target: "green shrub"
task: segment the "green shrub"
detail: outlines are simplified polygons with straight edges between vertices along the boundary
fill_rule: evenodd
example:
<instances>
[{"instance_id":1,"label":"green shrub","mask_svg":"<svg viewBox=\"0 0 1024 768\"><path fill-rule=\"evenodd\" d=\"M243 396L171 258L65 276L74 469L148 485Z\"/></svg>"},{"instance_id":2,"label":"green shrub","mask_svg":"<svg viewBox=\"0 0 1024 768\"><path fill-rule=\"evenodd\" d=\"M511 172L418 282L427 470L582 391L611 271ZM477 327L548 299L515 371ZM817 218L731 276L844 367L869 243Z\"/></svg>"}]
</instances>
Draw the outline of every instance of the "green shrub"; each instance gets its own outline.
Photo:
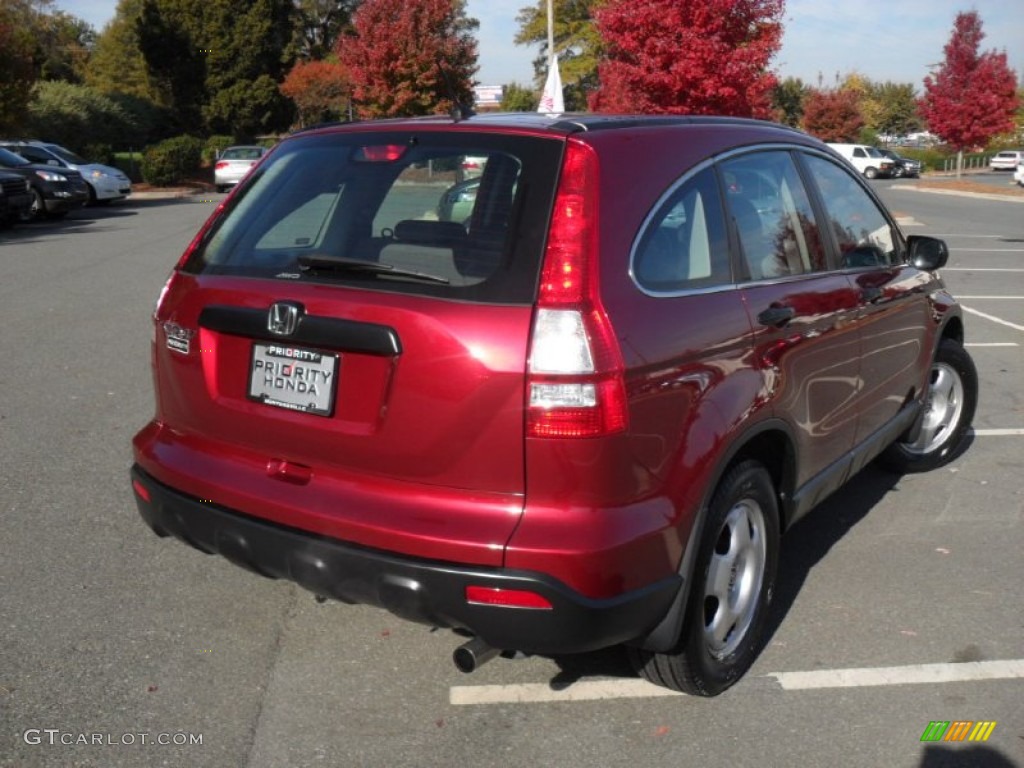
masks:
<instances>
[{"instance_id":1,"label":"green shrub","mask_svg":"<svg viewBox=\"0 0 1024 768\"><path fill-rule=\"evenodd\" d=\"M143 154L141 169L143 180L155 186L168 186L181 181L192 175L199 169L202 158L203 141L193 136L184 135L168 139L146 149Z\"/></svg>"}]
</instances>

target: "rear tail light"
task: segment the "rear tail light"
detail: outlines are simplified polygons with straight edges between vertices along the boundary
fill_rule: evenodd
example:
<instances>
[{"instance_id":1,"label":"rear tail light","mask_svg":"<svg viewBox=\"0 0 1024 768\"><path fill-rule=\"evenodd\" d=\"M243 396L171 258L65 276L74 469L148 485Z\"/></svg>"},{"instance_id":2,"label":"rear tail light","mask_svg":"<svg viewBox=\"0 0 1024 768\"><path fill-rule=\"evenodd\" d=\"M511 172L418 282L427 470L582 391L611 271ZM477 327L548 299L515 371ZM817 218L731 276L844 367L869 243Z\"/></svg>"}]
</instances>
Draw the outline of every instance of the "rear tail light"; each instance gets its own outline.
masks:
<instances>
[{"instance_id":1,"label":"rear tail light","mask_svg":"<svg viewBox=\"0 0 1024 768\"><path fill-rule=\"evenodd\" d=\"M527 384L527 435L533 437L592 437L626 430L627 418L623 363L613 329L600 300L598 284L598 162L593 150L585 144L569 141L562 170L542 270L537 311L533 322Z\"/></svg>"},{"instance_id":2,"label":"rear tail light","mask_svg":"<svg viewBox=\"0 0 1024 768\"><path fill-rule=\"evenodd\" d=\"M230 165L227 161L218 161L215 165L215 169L218 170L226 168Z\"/></svg>"}]
</instances>

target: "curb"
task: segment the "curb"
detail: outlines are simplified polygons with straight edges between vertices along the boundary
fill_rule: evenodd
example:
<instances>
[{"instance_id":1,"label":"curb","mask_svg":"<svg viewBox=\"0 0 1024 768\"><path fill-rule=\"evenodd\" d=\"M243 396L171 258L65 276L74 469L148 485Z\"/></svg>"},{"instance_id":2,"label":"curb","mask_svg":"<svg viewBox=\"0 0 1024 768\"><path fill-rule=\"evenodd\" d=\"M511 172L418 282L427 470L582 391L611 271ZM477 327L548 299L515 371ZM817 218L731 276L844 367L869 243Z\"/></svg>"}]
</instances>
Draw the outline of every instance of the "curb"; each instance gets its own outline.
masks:
<instances>
[{"instance_id":1,"label":"curb","mask_svg":"<svg viewBox=\"0 0 1024 768\"><path fill-rule=\"evenodd\" d=\"M1015 203L1024 203L1024 196L1016 196L1007 194L993 193L986 193L952 190L947 190L928 187L920 187L912 185L893 185L891 189L907 190L928 193L951 196L958 196Z\"/></svg>"}]
</instances>

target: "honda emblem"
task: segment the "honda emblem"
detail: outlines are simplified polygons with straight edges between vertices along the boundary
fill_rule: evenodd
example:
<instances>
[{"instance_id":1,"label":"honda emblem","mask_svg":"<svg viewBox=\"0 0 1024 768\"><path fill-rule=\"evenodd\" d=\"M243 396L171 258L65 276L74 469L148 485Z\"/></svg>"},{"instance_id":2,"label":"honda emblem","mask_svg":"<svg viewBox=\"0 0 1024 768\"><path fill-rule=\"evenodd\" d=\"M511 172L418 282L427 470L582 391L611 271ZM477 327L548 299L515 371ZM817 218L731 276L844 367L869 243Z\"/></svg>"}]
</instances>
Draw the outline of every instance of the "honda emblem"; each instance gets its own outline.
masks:
<instances>
[{"instance_id":1,"label":"honda emblem","mask_svg":"<svg viewBox=\"0 0 1024 768\"><path fill-rule=\"evenodd\" d=\"M276 302L270 306L268 314L267 328L270 333L280 336L289 336L294 333L304 312L304 306L296 302Z\"/></svg>"}]
</instances>

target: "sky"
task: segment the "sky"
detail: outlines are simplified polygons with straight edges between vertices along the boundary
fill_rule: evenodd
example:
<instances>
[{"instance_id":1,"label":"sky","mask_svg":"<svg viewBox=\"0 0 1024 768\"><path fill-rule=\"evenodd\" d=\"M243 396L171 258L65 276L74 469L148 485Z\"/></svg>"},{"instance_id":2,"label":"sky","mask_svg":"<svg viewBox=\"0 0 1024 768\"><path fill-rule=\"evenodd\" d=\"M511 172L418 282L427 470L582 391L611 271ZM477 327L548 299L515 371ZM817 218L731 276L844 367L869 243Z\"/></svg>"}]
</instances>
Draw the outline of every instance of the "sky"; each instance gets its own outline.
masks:
<instances>
[{"instance_id":1,"label":"sky","mask_svg":"<svg viewBox=\"0 0 1024 768\"><path fill-rule=\"evenodd\" d=\"M1024 81L1024 3L1020 0L825 0L786 0L783 46L770 65L781 78L796 77L813 86L830 86L854 71L876 82L912 83L921 91L923 78L944 59L944 47L949 40L957 12L976 10L981 18L985 34L980 50L1006 51L1010 67L1016 71L1019 82ZM480 85L531 84L533 76L532 61L540 52L536 46L516 46L513 41L518 28L515 19L520 8L531 5L530 0L467 0L468 15L479 20L479 69L477 76ZM118 0L55 0L54 6L89 22L99 31L114 15Z\"/></svg>"}]
</instances>

